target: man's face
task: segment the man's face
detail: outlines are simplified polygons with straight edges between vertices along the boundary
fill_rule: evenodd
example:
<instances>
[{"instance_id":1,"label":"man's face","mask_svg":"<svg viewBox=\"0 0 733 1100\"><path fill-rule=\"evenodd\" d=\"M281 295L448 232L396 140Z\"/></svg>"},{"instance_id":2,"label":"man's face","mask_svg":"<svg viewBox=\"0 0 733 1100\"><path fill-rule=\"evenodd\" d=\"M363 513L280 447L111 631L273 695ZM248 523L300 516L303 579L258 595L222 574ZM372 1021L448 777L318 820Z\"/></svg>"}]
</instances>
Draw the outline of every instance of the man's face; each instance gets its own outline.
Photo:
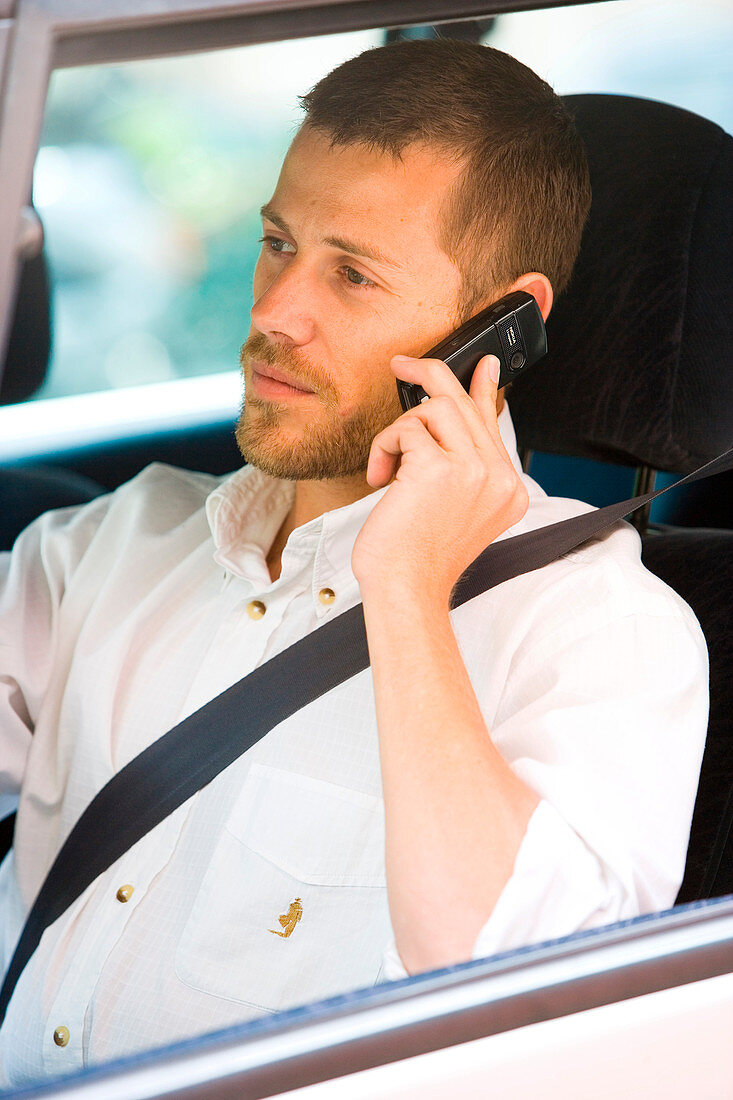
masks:
<instances>
[{"instance_id":1,"label":"man's face","mask_svg":"<svg viewBox=\"0 0 733 1100\"><path fill-rule=\"evenodd\" d=\"M251 330L241 354L245 385L245 401L236 437L245 458L275 476L297 480L349 477L365 471L372 438L401 413L390 358L397 353L420 356L457 326L461 279L457 267L437 244L439 212L446 193L459 174L461 165L424 147L410 146L399 160L359 145L330 147L329 138L306 127L296 137L286 157L274 195L263 211L263 244L255 272Z\"/></svg>"}]
</instances>

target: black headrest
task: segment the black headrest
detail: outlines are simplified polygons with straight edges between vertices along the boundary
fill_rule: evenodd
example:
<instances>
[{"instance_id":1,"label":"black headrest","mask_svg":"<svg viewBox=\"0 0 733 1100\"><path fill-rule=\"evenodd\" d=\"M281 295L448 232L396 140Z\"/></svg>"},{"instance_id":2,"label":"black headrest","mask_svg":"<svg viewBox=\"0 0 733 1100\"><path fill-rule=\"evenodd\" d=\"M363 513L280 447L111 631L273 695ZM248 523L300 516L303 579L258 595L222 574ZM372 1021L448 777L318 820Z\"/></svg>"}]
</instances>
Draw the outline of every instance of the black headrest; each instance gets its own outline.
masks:
<instances>
[{"instance_id":1,"label":"black headrest","mask_svg":"<svg viewBox=\"0 0 733 1100\"><path fill-rule=\"evenodd\" d=\"M566 96L587 149L593 190L592 207L572 283L557 302L547 323L549 355L512 385L510 404L521 444L536 451L574 455L686 473L732 444L733 428L733 139L714 123L679 108L636 98L605 95Z\"/></svg>"},{"instance_id":2,"label":"black headrest","mask_svg":"<svg viewBox=\"0 0 733 1100\"><path fill-rule=\"evenodd\" d=\"M49 285L48 273L45 258L43 253L24 262L21 268L14 318L11 325L10 336L4 366L0 380L0 404L8 404L25 400L39 389L45 378L49 360L51 341Z\"/></svg>"}]
</instances>

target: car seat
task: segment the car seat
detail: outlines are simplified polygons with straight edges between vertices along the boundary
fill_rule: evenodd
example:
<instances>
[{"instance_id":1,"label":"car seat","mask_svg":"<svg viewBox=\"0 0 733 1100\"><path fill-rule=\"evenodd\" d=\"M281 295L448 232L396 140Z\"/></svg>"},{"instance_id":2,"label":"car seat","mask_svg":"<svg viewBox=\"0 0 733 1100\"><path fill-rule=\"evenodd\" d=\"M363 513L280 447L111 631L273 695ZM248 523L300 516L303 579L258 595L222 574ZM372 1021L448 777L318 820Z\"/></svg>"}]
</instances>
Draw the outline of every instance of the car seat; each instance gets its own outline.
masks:
<instances>
[{"instance_id":1,"label":"car seat","mask_svg":"<svg viewBox=\"0 0 733 1100\"><path fill-rule=\"evenodd\" d=\"M547 321L549 353L542 362L514 382L508 399L527 467L534 452L583 457L638 468L638 491L652 484L656 470L685 474L732 446L733 438L733 327L730 304L733 287L733 139L714 123L681 109L647 100L613 95L576 95L565 97L588 151L593 201L573 279ZM680 902L733 892L733 637L730 612L733 581L733 530L648 526L643 515L635 521L643 533L642 560L692 606L705 633L710 655L711 711ZM716 518L730 510L731 474L719 474L713 481L717 501ZM573 495L584 496L582 487L574 486Z\"/></svg>"},{"instance_id":2,"label":"car seat","mask_svg":"<svg viewBox=\"0 0 733 1100\"><path fill-rule=\"evenodd\" d=\"M0 379L0 404L10 404L27 400L42 386L46 375L51 346L50 296L48 272L44 253L25 259L21 269L16 304L4 366ZM20 466L12 465L0 468L0 551L9 550L20 531L44 511L89 501L105 491L102 486L81 474L54 466L33 464Z\"/></svg>"}]
</instances>

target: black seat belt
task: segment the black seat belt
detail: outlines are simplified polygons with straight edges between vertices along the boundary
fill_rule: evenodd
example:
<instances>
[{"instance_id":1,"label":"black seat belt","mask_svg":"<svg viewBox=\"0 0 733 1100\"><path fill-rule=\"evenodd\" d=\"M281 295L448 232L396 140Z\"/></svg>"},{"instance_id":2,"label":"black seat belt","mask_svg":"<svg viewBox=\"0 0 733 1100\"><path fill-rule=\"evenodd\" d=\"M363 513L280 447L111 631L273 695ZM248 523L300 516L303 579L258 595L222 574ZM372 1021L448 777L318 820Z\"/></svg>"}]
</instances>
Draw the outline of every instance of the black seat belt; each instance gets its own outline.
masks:
<instances>
[{"instance_id":1,"label":"black seat belt","mask_svg":"<svg viewBox=\"0 0 733 1100\"><path fill-rule=\"evenodd\" d=\"M341 683L367 668L370 662L361 603L323 625L259 667L171 729L121 769L89 803L62 846L41 887L24 926L0 992L0 1025L18 980L45 931L91 883L145 835L285 719ZM452 609L509 579L548 565L662 494L678 487L733 468L733 448L670 486L491 544L475 559L456 584L451 599Z\"/></svg>"}]
</instances>

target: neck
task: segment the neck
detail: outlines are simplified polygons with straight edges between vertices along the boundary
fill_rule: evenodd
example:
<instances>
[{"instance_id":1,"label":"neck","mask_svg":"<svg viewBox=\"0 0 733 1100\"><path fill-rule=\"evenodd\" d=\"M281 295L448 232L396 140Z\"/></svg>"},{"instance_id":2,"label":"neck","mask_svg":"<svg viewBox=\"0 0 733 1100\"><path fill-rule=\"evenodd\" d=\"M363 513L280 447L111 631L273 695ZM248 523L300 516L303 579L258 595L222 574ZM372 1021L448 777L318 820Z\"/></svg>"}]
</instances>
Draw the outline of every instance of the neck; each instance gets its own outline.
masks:
<instances>
[{"instance_id":1,"label":"neck","mask_svg":"<svg viewBox=\"0 0 733 1100\"><path fill-rule=\"evenodd\" d=\"M318 481L297 481L294 501L274 540L267 557L267 563L272 581L280 576L282 553L289 537L293 531L328 511L348 505L374 491L362 473L351 477Z\"/></svg>"},{"instance_id":2,"label":"neck","mask_svg":"<svg viewBox=\"0 0 733 1100\"><path fill-rule=\"evenodd\" d=\"M267 557L267 563L272 581L280 577L282 553L290 535L296 528L302 526L328 511L350 504L374 491L366 480L364 474L357 474L352 477L296 482L296 492L293 504L275 538ZM504 406L504 396L501 390L497 396L497 416Z\"/></svg>"}]
</instances>

